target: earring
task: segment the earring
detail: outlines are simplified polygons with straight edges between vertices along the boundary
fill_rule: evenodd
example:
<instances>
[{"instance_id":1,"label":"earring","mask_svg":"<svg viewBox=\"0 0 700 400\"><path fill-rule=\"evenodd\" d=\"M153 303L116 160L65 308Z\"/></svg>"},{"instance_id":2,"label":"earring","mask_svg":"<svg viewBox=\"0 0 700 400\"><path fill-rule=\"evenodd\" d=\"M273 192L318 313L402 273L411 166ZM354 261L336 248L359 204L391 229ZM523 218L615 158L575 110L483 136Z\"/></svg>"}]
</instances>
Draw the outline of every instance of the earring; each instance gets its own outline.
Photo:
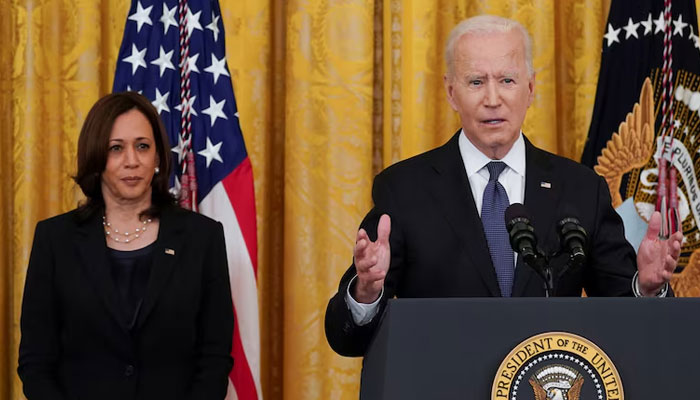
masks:
<instances>
[{"instance_id":1,"label":"earring","mask_svg":"<svg viewBox=\"0 0 700 400\"><path fill-rule=\"evenodd\" d=\"M158 175L160 173L160 169L159 167L155 167L155 175Z\"/></svg>"}]
</instances>

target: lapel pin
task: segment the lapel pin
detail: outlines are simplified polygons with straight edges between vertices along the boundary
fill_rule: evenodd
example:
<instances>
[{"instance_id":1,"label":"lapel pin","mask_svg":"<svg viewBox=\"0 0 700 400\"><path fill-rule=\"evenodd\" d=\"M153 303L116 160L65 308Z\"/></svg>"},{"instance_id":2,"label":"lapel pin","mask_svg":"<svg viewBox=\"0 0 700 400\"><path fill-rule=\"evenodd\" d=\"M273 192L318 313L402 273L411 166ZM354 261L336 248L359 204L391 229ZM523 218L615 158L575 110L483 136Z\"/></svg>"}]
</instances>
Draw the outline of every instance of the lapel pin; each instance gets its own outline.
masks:
<instances>
[{"instance_id":1,"label":"lapel pin","mask_svg":"<svg viewBox=\"0 0 700 400\"><path fill-rule=\"evenodd\" d=\"M543 181L540 183L540 187L543 188L549 189L551 188L551 184L552 183Z\"/></svg>"},{"instance_id":2,"label":"lapel pin","mask_svg":"<svg viewBox=\"0 0 700 400\"><path fill-rule=\"evenodd\" d=\"M168 248L165 249L165 254L171 255L175 255L175 250Z\"/></svg>"}]
</instances>

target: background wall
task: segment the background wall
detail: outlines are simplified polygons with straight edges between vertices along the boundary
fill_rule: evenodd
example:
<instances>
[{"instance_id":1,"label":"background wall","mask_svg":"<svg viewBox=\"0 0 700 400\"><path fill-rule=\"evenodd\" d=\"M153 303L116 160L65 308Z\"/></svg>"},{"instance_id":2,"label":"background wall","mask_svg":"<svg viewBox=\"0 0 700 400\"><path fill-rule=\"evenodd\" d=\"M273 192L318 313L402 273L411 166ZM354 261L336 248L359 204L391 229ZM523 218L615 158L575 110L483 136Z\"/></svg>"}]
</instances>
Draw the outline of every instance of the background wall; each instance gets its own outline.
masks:
<instances>
[{"instance_id":1,"label":"background wall","mask_svg":"<svg viewBox=\"0 0 700 400\"><path fill-rule=\"evenodd\" d=\"M247 146L254 167L258 225L263 389L266 399L357 399L360 360L339 357L328 348L323 329L325 306L350 262L357 226L371 205L370 192L373 176L384 167L445 142L460 127L445 98L442 80L445 68L441 55L449 30L461 19L484 12L515 18L529 29L534 39L534 63L537 75L536 97L523 129L536 145L576 160L581 154L592 112L609 0L255 0L220 0L226 32L227 54ZM16 375L19 312L29 251L36 221L74 208L81 194L69 177L75 173L77 136L90 105L110 90L130 0L0 0L0 100L0 387L0 399L22 399L20 383Z\"/></svg>"}]
</instances>

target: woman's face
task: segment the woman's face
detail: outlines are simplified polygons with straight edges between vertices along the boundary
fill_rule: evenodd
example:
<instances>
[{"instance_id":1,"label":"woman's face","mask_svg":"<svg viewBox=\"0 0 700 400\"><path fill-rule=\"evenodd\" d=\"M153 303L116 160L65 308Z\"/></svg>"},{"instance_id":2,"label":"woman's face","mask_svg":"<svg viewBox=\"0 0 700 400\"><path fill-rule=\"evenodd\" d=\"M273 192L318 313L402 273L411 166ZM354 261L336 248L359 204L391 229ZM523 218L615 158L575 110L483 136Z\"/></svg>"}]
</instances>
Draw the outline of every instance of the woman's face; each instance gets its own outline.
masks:
<instances>
[{"instance_id":1,"label":"woman's face","mask_svg":"<svg viewBox=\"0 0 700 400\"><path fill-rule=\"evenodd\" d=\"M158 165L158 159L152 127L146 117L135 108L117 117L115 121L111 132L109 141L106 166L101 176L101 187L105 204L146 203L150 205L151 193L152 189L151 184L155 170Z\"/></svg>"}]
</instances>

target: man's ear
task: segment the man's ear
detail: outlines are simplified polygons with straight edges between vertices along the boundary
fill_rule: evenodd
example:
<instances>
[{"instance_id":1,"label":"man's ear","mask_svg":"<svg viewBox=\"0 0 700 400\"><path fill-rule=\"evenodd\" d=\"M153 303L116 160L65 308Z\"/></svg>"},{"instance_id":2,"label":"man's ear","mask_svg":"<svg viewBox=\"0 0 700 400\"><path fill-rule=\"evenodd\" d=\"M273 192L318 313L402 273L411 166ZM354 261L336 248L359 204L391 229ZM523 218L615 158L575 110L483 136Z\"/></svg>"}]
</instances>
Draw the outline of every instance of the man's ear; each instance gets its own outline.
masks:
<instances>
[{"instance_id":1,"label":"man's ear","mask_svg":"<svg viewBox=\"0 0 700 400\"><path fill-rule=\"evenodd\" d=\"M452 79L449 78L447 74L445 74L443 78L444 85L446 93L447 99L454 111L457 111L457 109L454 98L454 88Z\"/></svg>"},{"instance_id":2,"label":"man's ear","mask_svg":"<svg viewBox=\"0 0 700 400\"><path fill-rule=\"evenodd\" d=\"M535 73L533 72L529 79L528 84L529 95L528 102L528 107L531 105L534 100L535 82Z\"/></svg>"}]
</instances>

